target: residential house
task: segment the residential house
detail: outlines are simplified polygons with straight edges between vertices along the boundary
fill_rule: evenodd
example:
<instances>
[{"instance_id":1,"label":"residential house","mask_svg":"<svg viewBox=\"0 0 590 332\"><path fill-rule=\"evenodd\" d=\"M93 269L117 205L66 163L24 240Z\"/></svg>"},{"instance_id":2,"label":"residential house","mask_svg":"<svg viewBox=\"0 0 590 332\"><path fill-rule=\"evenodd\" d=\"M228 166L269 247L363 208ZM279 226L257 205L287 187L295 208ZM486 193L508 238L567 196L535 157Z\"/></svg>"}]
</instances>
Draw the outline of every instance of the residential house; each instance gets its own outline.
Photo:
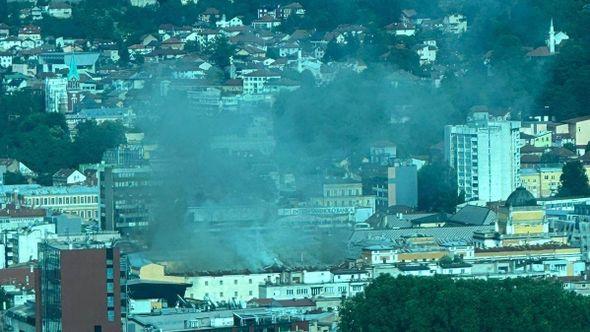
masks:
<instances>
[{"instance_id":1,"label":"residential house","mask_svg":"<svg viewBox=\"0 0 590 332\"><path fill-rule=\"evenodd\" d=\"M225 28L243 26L243 22L241 18L237 16L229 20L227 20L225 15L222 15L222 16L221 20L215 22L217 28Z\"/></svg>"},{"instance_id":2,"label":"residential house","mask_svg":"<svg viewBox=\"0 0 590 332\"><path fill-rule=\"evenodd\" d=\"M54 186L62 186L80 184L84 183L86 180L86 176L79 171L74 169L60 169L54 174L52 178Z\"/></svg>"},{"instance_id":3,"label":"residential house","mask_svg":"<svg viewBox=\"0 0 590 332\"><path fill-rule=\"evenodd\" d=\"M386 32L389 34L397 36L414 36L416 32L416 28L413 24L409 23L398 22L387 25L385 28Z\"/></svg>"},{"instance_id":4,"label":"residential house","mask_svg":"<svg viewBox=\"0 0 590 332\"><path fill-rule=\"evenodd\" d=\"M253 20L251 24L254 29L266 29L271 30L276 27L277 27L282 24L281 20L268 15L255 20Z\"/></svg>"},{"instance_id":5,"label":"residential house","mask_svg":"<svg viewBox=\"0 0 590 332\"><path fill-rule=\"evenodd\" d=\"M72 6L69 4L65 2L59 2L55 1L50 4L49 4L47 12L49 16L60 19L68 19L72 17Z\"/></svg>"},{"instance_id":6,"label":"residential house","mask_svg":"<svg viewBox=\"0 0 590 332\"><path fill-rule=\"evenodd\" d=\"M436 60L437 54L438 49L436 45L436 41L432 40L433 41L427 41L423 44L418 45L414 47L415 52L418 54L420 66L433 64Z\"/></svg>"},{"instance_id":7,"label":"residential house","mask_svg":"<svg viewBox=\"0 0 590 332\"><path fill-rule=\"evenodd\" d=\"M465 16L461 14L451 14L453 15L446 16L443 20L444 30L450 33L459 34L463 33L467 31L467 20Z\"/></svg>"},{"instance_id":8,"label":"residential house","mask_svg":"<svg viewBox=\"0 0 590 332\"><path fill-rule=\"evenodd\" d=\"M306 11L304 7L298 2L294 2L279 8L282 18L285 19L292 15L296 15L300 17L304 16Z\"/></svg>"},{"instance_id":9,"label":"residential house","mask_svg":"<svg viewBox=\"0 0 590 332\"><path fill-rule=\"evenodd\" d=\"M253 72L243 75L243 90L245 94L259 94L264 91L264 87L267 82L272 79L277 79L281 78L281 74L265 70L258 70Z\"/></svg>"},{"instance_id":10,"label":"residential house","mask_svg":"<svg viewBox=\"0 0 590 332\"><path fill-rule=\"evenodd\" d=\"M156 0L130 0L130 3L132 6L139 7L154 6L158 4L158 1Z\"/></svg>"},{"instance_id":11,"label":"residential house","mask_svg":"<svg viewBox=\"0 0 590 332\"><path fill-rule=\"evenodd\" d=\"M37 40L41 40L41 29L39 26L31 25L25 25L19 29L18 35L18 39L23 40L29 39L39 41Z\"/></svg>"}]
</instances>

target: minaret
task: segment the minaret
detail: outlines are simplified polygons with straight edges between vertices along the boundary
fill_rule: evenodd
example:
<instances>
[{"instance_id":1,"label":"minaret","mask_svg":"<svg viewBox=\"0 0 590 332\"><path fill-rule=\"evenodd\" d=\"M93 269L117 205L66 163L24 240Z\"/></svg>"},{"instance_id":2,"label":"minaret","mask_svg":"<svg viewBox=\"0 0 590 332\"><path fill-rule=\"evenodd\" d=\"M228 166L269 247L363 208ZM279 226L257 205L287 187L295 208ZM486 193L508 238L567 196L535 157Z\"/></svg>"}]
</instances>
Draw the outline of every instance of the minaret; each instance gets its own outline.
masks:
<instances>
[{"instance_id":1,"label":"minaret","mask_svg":"<svg viewBox=\"0 0 590 332\"><path fill-rule=\"evenodd\" d=\"M550 55L555 53L556 40L555 42L555 32L553 23L553 19L551 19L550 27L549 31L548 46Z\"/></svg>"}]
</instances>

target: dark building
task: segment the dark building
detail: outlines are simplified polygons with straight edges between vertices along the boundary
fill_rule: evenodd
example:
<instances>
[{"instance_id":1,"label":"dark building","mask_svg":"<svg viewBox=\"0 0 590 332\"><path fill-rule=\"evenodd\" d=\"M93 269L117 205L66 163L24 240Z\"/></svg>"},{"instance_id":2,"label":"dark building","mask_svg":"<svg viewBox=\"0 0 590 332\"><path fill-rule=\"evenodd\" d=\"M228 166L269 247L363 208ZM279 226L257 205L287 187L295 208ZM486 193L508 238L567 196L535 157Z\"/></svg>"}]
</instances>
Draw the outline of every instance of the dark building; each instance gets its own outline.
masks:
<instances>
[{"instance_id":1,"label":"dark building","mask_svg":"<svg viewBox=\"0 0 590 332\"><path fill-rule=\"evenodd\" d=\"M107 166L99 171L98 179L100 191L99 201L101 228L105 230L117 230L125 234L128 234L139 228L143 228L148 225L149 217L148 207L150 194L149 188L151 175L151 169L147 167L121 168L117 167Z\"/></svg>"},{"instance_id":2,"label":"dark building","mask_svg":"<svg viewBox=\"0 0 590 332\"><path fill-rule=\"evenodd\" d=\"M42 327L42 331L47 332L75 331L80 332L121 332L121 324L120 261L119 249L106 247L102 244L86 243L45 242L39 245L39 260L41 280L37 311L39 316L37 321Z\"/></svg>"}]
</instances>

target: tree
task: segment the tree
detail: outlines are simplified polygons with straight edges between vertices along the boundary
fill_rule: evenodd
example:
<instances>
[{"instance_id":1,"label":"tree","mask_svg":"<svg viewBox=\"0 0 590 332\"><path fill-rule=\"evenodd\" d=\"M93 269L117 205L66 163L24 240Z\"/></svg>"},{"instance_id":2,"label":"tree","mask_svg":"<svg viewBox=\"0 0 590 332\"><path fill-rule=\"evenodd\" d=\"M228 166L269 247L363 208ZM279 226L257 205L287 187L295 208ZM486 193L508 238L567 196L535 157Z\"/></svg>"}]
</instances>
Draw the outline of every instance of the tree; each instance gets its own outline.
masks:
<instances>
[{"instance_id":1,"label":"tree","mask_svg":"<svg viewBox=\"0 0 590 332\"><path fill-rule=\"evenodd\" d=\"M560 185L558 195L561 196L584 196L590 194L590 190L589 181L584 167L581 162L576 160L568 162L564 165L562 169L562 173L560 177Z\"/></svg>"},{"instance_id":2,"label":"tree","mask_svg":"<svg viewBox=\"0 0 590 332\"><path fill-rule=\"evenodd\" d=\"M341 316L340 329L344 332L361 331L386 332L407 331L411 332L424 331L452 332L456 331L579 331L586 330L590 323L590 299L563 289L562 284L555 281L523 278L498 280L454 280L446 276L424 277L400 276L396 278L388 275L382 275L366 288L365 292L345 301L340 311Z\"/></svg>"},{"instance_id":3,"label":"tree","mask_svg":"<svg viewBox=\"0 0 590 332\"><path fill-rule=\"evenodd\" d=\"M73 144L73 165L88 163L97 163L101 161L104 152L108 149L113 148L125 142L125 129L119 122L105 122L98 124L93 121L88 121L77 125L78 133Z\"/></svg>"},{"instance_id":4,"label":"tree","mask_svg":"<svg viewBox=\"0 0 590 332\"><path fill-rule=\"evenodd\" d=\"M577 153L577 151L576 146L572 143L568 143L570 142L563 144L563 148L564 148L571 151L575 153Z\"/></svg>"},{"instance_id":5,"label":"tree","mask_svg":"<svg viewBox=\"0 0 590 332\"><path fill-rule=\"evenodd\" d=\"M223 36L216 39L211 48L211 59L218 67L223 69L230 65L230 57L235 56L235 46L229 43L226 37Z\"/></svg>"},{"instance_id":6,"label":"tree","mask_svg":"<svg viewBox=\"0 0 590 332\"><path fill-rule=\"evenodd\" d=\"M441 212L454 213L457 205L463 202L462 195L458 193L456 178L450 167L442 163L436 162L429 165L423 166L418 173L418 203L420 210L434 212Z\"/></svg>"},{"instance_id":7,"label":"tree","mask_svg":"<svg viewBox=\"0 0 590 332\"><path fill-rule=\"evenodd\" d=\"M7 0L0 0L0 22L6 22L6 21L8 17L8 5Z\"/></svg>"}]
</instances>

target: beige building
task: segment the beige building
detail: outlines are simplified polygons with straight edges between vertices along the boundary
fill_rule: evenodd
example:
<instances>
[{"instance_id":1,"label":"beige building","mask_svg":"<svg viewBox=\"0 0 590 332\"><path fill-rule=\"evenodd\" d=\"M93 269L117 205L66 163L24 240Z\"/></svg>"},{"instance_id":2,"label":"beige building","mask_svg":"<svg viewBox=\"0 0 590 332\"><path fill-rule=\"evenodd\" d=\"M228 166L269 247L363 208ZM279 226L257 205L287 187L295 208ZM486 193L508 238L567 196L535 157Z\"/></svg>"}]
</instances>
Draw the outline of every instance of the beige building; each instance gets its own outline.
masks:
<instances>
[{"instance_id":1,"label":"beige building","mask_svg":"<svg viewBox=\"0 0 590 332\"><path fill-rule=\"evenodd\" d=\"M363 188L361 182L351 181L340 181L342 182L328 183L323 185L323 197L311 198L311 204L315 206L328 207L364 207L373 209L375 212L377 201L377 197L373 195L363 195Z\"/></svg>"},{"instance_id":2,"label":"beige building","mask_svg":"<svg viewBox=\"0 0 590 332\"><path fill-rule=\"evenodd\" d=\"M568 125L568 132L573 139L575 140L575 144L579 146L586 145L590 140L590 116L586 116L582 117L574 118L568 120L562 121Z\"/></svg>"},{"instance_id":3,"label":"beige building","mask_svg":"<svg viewBox=\"0 0 590 332\"><path fill-rule=\"evenodd\" d=\"M50 186L46 187L40 186L28 186L18 191L18 197L20 204L35 208L45 208L64 213L78 216L85 220L98 220L98 210L99 206L98 201L99 191L98 187L90 186L74 185L72 186Z\"/></svg>"}]
</instances>

